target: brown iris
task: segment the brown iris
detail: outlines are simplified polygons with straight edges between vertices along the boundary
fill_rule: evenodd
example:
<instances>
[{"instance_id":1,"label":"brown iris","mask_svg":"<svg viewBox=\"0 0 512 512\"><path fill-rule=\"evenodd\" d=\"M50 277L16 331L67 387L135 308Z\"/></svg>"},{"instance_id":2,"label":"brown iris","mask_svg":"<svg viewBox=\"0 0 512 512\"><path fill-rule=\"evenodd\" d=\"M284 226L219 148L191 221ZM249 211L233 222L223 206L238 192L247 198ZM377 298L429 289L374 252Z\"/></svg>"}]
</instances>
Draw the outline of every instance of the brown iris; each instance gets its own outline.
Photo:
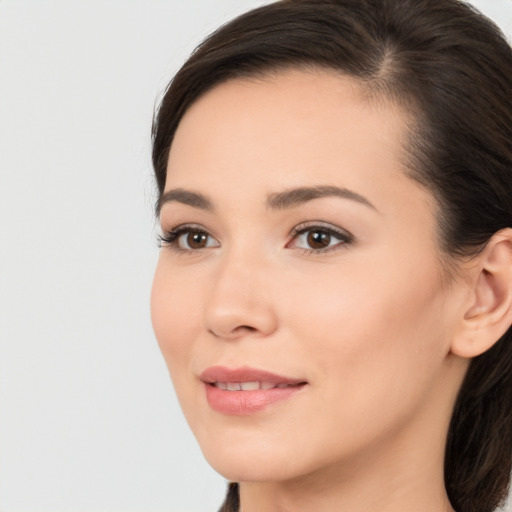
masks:
<instances>
[{"instance_id":1,"label":"brown iris","mask_svg":"<svg viewBox=\"0 0 512 512\"><path fill-rule=\"evenodd\" d=\"M320 249L328 247L331 241L331 236L328 232L316 230L309 232L307 236L307 242L310 247L314 249Z\"/></svg>"},{"instance_id":2,"label":"brown iris","mask_svg":"<svg viewBox=\"0 0 512 512\"><path fill-rule=\"evenodd\" d=\"M186 236L187 245L192 249L199 249L203 248L207 246L208 236L206 233L196 232L191 232Z\"/></svg>"}]
</instances>

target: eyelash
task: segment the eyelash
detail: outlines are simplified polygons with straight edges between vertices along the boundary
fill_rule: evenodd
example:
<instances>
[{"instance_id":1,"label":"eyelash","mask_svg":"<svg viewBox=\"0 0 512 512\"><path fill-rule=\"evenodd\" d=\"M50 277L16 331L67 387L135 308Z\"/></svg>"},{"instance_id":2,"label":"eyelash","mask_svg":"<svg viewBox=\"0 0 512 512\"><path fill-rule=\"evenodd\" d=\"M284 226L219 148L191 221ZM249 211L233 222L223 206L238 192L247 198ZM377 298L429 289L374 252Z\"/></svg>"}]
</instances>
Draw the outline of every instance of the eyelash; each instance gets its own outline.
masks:
<instances>
[{"instance_id":1,"label":"eyelash","mask_svg":"<svg viewBox=\"0 0 512 512\"><path fill-rule=\"evenodd\" d=\"M348 232L344 230L335 228L331 225L327 225L317 222L316 223L300 224L293 229L285 246L286 248L290 248L292 243L298 240L300 236L311 232L315 232L326 234L339 240L339 243L322 248L296 248L307 254L320 254L340 249L343 246L354 243L354 237ZM199 225L191 224L181 225L169 231L158 236L158 247L169 247L178 252L195 252L200 250L219 246L208 246L195 249L191 248L184 248L179 246L179 241L180 237L186 234L191 234L204 235L213 239L206 229Z\"/></svg>"},{"instance_id":2,"label":"eyelash","mask_svg":"<svg viewBox=\"0 0 512 512\"><path fill-rule=\"evenodd\" d=\"M345 230L333 227L332 225L317 222L298 225L292 231L289 242L285 245L288 247L302 235L315 232L327 234L339 240L339 243L322 248L297 248L306 254L321 254L337 250L344 246L354 243L354 236Z\"/></svg>"},{"instance_id":3,"label":"eyelash","mask_svg":"<svg viewBox=\"0 0 512 512\"><path fill-rule=\"evenodd\" d=\"M179 247L178 243L181 236L185 234L192 234L205 235L210 238L211 236L202 226L193 224L187 224L178 226L170 231L166 232L162 234L158 235L158 246L161 247L167 246L177 251L183 251L183 252L199 250L200 249L186 249Z\"/></svg>"}]
</instances>

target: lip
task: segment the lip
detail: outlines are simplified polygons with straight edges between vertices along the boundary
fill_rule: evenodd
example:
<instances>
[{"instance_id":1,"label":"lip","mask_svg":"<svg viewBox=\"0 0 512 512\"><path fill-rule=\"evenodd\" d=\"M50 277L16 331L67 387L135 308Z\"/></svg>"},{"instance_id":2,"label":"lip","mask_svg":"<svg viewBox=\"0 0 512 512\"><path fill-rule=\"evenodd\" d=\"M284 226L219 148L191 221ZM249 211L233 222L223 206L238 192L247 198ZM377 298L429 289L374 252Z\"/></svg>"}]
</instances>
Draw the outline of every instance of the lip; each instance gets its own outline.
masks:
<instances>
[{"instance_id":1,"label":"lip","mask_svg":"<svg viewBox=\"0 0 512 512\"><path fill-rule=\"evenodd\" d=\"M259 412L276 402L284 400L301 391L307 383L304 379L292 378L266 371L248 367L243 367L232 369L220 366L213 366L201 373L200 378L204 384L207 402L213 410L225 415L246 416ZM246 391L231 391L219 388L213 385L218 382L228 383L262 382L289 387L276 387L269 389L261 389Z\"/></svg>"}]
</instances>

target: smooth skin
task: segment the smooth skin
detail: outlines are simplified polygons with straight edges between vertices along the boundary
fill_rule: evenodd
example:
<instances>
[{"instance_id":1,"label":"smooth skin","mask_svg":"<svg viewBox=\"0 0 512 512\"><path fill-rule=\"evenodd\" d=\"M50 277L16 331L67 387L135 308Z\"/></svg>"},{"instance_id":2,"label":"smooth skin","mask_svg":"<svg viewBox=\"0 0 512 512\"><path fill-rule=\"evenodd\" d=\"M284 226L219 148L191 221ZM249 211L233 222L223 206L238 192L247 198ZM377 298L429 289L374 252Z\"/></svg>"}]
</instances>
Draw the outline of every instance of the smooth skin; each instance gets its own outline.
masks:
<instances>
[{"instance_id":1,"label":"smooth skin","mask_svg":"<svg viewBox=\"0 0 512 512\"><path fill-rule=\"evenodd\" d=\"M449 266L440 246L436 222L437 204L431 193L406 175L404 164L408 117L393 104L368 100L355 80L334 73L291 70L255 79L235 79L216 87L193 104L180 123L170 153L165 191L167 195L160 212L163 240L152 293L152 316L155 332L186 417L208 461L222 476L240 483L242 512L294 512L346 510L353 512L452 512L443 483L444 447L451 411L470 359L493 344L510 324L511 241L509 229L497 234L478 257ZM234 368L248 366L307 381L301 392L249 416L224 415L209 408L200 374L214 364Z\"/></svg>"}]
</instances>

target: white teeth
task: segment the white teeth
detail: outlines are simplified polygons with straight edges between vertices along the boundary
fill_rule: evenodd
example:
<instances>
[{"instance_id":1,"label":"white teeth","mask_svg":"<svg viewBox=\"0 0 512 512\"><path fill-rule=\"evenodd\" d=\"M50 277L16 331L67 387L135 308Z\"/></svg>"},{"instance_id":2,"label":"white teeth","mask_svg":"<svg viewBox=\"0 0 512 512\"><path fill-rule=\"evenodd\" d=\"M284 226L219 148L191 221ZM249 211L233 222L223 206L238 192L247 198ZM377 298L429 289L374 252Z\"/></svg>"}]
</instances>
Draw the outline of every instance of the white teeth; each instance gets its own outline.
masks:
<instances>
[{"instance_id":1,"label":"white teeth","mask_svg":"<svg viewBox=\"0 0 512 512\"><path fill-rule=\"evenodd\" d=\"M219 389L231 391L242 391L265 390L272 389L278 387L283 387L274 383L266 382L252 381L250 382L243 382L239 383L227 382L215 382L213 385Z\"/></svg>"},{"instance_id":2,"label":"white teeth","mask_svg":"<svg viewBox=\"0 0 512 512\"><path fill-rule=\"evenodd\" d=\"M252 382L215 382L213 385L219 389L231 391L242 391L263 390L267 390L277 388L286 388L291 386L291 384L285 383L281 383L277 384L269 382L250 381Z\"/></svg>"},{"instance_id":3,"label":"white teeth","mask_svg":"<svg viewBox=\"0 0 512 512\"><path fill-rule=\"evenodd\" d=\"M260 383L256 381L257 382L244 382L240 383L241 388L243 391L258 390L260 389Z\"/></svg>"}]
</instances>

